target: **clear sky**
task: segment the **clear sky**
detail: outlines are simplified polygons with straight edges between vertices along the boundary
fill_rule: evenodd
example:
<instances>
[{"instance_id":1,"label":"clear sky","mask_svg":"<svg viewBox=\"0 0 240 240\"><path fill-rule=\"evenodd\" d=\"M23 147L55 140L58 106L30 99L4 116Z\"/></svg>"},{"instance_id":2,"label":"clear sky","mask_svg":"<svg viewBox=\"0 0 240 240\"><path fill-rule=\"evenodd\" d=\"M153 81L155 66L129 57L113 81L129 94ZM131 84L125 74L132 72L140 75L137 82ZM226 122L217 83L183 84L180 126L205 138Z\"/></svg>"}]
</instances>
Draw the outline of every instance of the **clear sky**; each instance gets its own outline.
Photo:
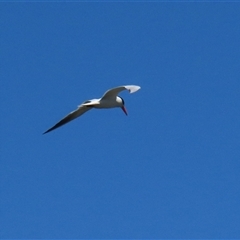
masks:
<instances>
[{"instance_id":1,"label":"clear sky","mask_svg":"<svg viewBox=\"0 0 240 240\"><path fill-rule=\"evenodd\" d=\"M194 238L240 238L240 35L240 3L146 2L78 2L18 3L0 2L0 43L1 113L0 220L0 238ZM125 116L121 109L93 110L64 126L45 135L43 133L85 100L101 97L107 89L128 84L141 85L141 90L133 94L124 91L119 95L124 98L129 115Z\"/></svg>"}]
</instances>

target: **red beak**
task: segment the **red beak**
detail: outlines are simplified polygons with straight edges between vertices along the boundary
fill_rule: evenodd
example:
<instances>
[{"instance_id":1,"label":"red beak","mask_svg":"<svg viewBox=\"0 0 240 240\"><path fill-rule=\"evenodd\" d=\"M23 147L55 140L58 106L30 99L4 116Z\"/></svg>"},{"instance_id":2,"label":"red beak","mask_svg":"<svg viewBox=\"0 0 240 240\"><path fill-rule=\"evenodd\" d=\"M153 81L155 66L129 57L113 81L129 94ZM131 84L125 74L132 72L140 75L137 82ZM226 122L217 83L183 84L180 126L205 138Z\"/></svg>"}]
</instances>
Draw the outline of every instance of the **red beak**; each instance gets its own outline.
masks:
<instances>
[{"instance_id":1,"label":"red beak","mask_svg":"<svg viewBox=\"0 0 240 240\"><path fill-rule=\"evenodd\" d=\"M127 112L126 108L123 106L121 107L125 114L128 115Z\"/></svg>"}]
</instances>

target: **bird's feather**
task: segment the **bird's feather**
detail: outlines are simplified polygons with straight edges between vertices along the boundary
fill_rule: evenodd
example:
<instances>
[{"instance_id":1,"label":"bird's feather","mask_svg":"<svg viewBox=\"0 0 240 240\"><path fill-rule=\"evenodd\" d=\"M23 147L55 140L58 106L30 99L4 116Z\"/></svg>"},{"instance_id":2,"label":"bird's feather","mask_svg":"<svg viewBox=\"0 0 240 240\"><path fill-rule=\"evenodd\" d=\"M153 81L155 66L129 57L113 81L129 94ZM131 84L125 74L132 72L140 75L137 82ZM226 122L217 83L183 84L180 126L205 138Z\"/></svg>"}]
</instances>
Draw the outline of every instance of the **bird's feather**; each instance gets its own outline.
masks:
<instances>
[{"instance_id":1,"label":"bird's feather","mask_svg":"<svg viewBox=\"0 0 240 240\"><path fill-rule=\"evenodd\" d=\"M52 127L43 133L44 134L49 132L71 121L80 116L89 110L93 108L89 106L80 105L77 109L73 111L66 116Z\"/></svg>"},{"instance_id":2,"label":"bird's feather","mask_svg":"<svg viewBox=\"0 0 240 240\"><path fill-rule=\"evenodd\" d=\"M124 91L122 90L127 90L131 93L133 93L139 90L140 88L140 86L132 85L127 85L125 86L120 86L109 90L105 92L101 99L113 98L117 96L119 92Z\"/></svg>"}]
</instances>

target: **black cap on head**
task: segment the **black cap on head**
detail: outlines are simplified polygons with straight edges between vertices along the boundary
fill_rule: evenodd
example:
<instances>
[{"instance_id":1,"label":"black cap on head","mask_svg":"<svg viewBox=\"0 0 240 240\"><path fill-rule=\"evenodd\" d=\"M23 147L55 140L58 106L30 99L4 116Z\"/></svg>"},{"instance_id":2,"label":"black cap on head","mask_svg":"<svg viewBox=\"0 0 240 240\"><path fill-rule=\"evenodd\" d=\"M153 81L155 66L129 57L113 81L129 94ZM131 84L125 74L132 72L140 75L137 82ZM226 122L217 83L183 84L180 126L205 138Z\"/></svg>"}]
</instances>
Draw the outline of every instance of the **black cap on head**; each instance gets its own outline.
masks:
<instances>
[{"instance_id":1,"label":"black cap on head","mask_svg":"<svg viewBox=\"0 0 240 240\"><path fill-rule=\"evenodd\" d=\"M124 106L125 104L124 99L123 98L119 96L119 99L120 97Z\"/></svg>"}]
</instances>

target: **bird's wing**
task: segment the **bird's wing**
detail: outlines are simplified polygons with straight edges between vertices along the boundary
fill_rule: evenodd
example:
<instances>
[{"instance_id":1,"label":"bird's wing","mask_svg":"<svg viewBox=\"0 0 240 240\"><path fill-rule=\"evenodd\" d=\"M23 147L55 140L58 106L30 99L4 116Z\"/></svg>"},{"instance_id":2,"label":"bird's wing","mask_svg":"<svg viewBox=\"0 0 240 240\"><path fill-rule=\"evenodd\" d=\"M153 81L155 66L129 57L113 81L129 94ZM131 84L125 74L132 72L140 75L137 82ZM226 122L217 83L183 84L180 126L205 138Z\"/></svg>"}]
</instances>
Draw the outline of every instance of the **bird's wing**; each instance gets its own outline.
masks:
<instances>
[{"instance_id":1,"label":"bird's wing","mask_svg":"<svg viewBox=\"0 0 240 240\"><path fill-rule=\"evenodd\" d=\"M45 132L43 134L47 133L67 123L71 121L80 116L89 110L93 108L91 106L87 106L81 105L79 106L78 107L78 108L70 113L57 123L52 127Z\"/></svg>"},{"instance_id":2,"label":"bird's wing","mask_svg":"<svg viewBox=\"0 0 240 240\"><path fill-rule=\"evenodd\" d=\"M127 85L125 86L120 86L115 88L109 89L109 90L105 92L101 99L103 99L115 97L119 94L118 93L124 90L128 90L131 93L133 93L139 90L140 88L140 86L132 85Z\"/></svg>"}]
</instances>

